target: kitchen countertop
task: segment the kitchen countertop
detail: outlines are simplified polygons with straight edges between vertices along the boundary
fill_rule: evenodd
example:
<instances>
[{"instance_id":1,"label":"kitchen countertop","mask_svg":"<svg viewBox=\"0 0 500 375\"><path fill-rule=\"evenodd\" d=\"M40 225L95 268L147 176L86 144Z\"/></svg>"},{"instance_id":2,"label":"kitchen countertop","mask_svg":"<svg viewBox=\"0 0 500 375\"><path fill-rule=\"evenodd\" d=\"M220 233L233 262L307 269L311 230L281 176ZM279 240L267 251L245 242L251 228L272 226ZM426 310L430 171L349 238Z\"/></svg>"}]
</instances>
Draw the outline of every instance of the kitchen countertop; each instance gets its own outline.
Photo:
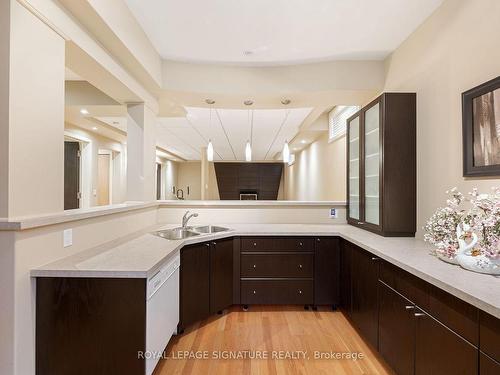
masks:
<instances>
[{"instance_id":1,"label":"kitchen countertop","mask_svg":"<svg viewBox=\"0 0 500 375\"><path fill-rule=\"evenodd\" d=\"M182 240L168 240L149 234L153 230L172 228L176 225L160 225L130 236L80 253L32 270L31 277L112 277L147 278L153 275L167 261L177 254L183 246L211 240L236 236L271 235L339 236L359 246L381 258L440 288L488 313L500 318L500 277L480 274L468 271L442 261L429 254L433 248L423 241L415 238L383 237L346 224L334 225L270 224L216 224L232 229L227 232L197 236Z\"/></svg>"}]
</instances>

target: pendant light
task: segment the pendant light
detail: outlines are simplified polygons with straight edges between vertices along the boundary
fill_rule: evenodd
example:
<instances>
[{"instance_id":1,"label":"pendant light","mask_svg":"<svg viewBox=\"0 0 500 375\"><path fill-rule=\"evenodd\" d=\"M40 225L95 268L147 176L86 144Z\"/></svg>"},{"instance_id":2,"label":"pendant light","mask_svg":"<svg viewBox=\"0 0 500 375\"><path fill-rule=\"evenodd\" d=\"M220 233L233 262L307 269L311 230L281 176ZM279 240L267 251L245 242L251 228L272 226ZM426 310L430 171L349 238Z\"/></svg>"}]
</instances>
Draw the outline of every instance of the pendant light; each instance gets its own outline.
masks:
<instances>
[{"instance_id":1,"label":"pendant light","mask_svg":"<svg viewBox=\"0 0 500 375\"><path fill-rule=\"evenodd\" d=\"M245 160L248 162L252 161L252 152L251 143L253 135L253 110L251 115L250 134L250 140L247 141L245 149ZM250 123L250 111L248 111L248 115L249 121Z\"/></svg>"},{"instance_id":2,"label":"pendant light","mask_svg":"<svg viewBox=\"0 0 500 375\"><path fill-rule=\"evenodd\" d=\"M210 138L207 146L207 160L210 162L212 162L214 158L214 150L213 145ZM212 115L212 108L210 108L209 125L209 134L211 129ZM211 104L213 104L212 102Z\"/></svg>"},{"instance_id":3,"label":"pendant light","mask_svg":"<svg viewBox=\"0 0 500 375\"><path fill-rule=\"evenodd\" d=\"M285 141L285 145L284 143L282 154L284 164L285 163L289 163L290 161L290 153L288 141Z\"/></svg>"}]
</instances>

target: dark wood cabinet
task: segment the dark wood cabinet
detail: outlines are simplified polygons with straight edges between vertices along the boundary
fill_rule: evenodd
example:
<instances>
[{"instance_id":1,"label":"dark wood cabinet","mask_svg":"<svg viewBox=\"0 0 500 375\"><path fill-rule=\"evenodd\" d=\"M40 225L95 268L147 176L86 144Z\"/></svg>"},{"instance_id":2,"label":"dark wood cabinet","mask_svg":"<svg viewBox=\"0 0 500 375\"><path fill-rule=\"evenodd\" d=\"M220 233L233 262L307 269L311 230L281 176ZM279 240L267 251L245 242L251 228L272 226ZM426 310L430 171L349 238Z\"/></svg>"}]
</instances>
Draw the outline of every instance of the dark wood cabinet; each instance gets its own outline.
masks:
<instances>
[{"instance_id":1,"label":"dark wood cabinet","mask_svg":"<svg viewBox=\"0 0 500 375\"><path fill-rule=\"evenodd\" d=\"M314 305L331 305L335 308L339 305L340 283L340 252L339 239L331 237L318 237L315 239L314 254Z\"/></svg>"},{"instance_id":2,"label":"dark wood cabinet","mask_svg":"<svg viewBox=\"0 0 500 375\"><path fill-rule=\"evenodd\" d=\"M477 348L435 319L426 313L417 309L414 314L415 318L415 375L469 375L478 373L478 359L479 352Z\"/></svg>"},{"instance_id":3,"label":"dark wood cabinet","mask_svg":"<svg viewBox=\"0 0 500 375\"><path fill-rule=\"evenodd\" d=\"M210 252L211 246L209 242L187 246L181 249L180 282L180 319L179 328L183 329L193 323L206 318L210 315Z\"/></svg>"},{"instance_id":4,"label":"dark wood cabinet","mask_svg":"<svg viewBox=\"0 0 500 375\"><path fill-rule=\"evenodd\" d=\"M416 93L384 93L347 120L348 141L347 146L347 159L348 223L385 236L414 236L416 229Z\"/></svg>"},{"instance_id":5,"label":"dark wood cabinet","mask_svg":"<svg viewBox=\"0 0 500 375\"><path fill-rule=\"evenodd\" d=\"M184 328L191 324L203 319L212 314L219 312L233 304L233 238L202 243L185 247L181 250L180 283L180 329Z\"/></svg>"},{"instance_id":6,"label":"dark wood cabinet","mask_svg":"<svg viewBox=\"0 0 500 375\"><path fill-rule=\"evenodd\" d=\"M485 353L496 361L500 363L500 319L497 318L483 311L480 311L479 316L480 328L479 330L480 344L479 344L481 351Z\"/></svg>"},{"instance_id":7,"label":"dark wood cabinet","mask_svg":"<svg viewBox=\"0 0 500 375\"><path fill-rule=\"evenodd\" d=\"M481 352L480 353L479 375L496 375L500 374L500 363L491 358L485 354Z\"/></svg>"},{"instance_id":8,"label":"dark wood cabinet","mask_svg":"<svg viewBox=\"0 0 500 375\"><path fill-rule=\"evenodd\" d=\"M415 349L415 321L414 317L415 305L383 282L379 282L379 350L380 353L395 372L399 375L413 375L414 371Z\"/></svg>"},{"instance_id":9,"label":"dark wood cabinet","mask_svg":"<svg viewBox=\"0 0 500 375\"><path fill-rule=\"evenodd\" d=\"M241 238L241 267L240 272L241 294L241 303L245 305L254 304L297 304L312 305L314 301L315 257L315 247L314 238L298 236L263 236L259 237L247 237Z\"/></svg>"},{"instance_id":10,"label":"dark wood cabinet","mask_svg":"<svg viewBox=\"0 0 500 375\"><path fill-rule=\"evenodd\" d=\"M351 305L352 306L350 315L353 322L356 327L371 344L376 348L378 340L378 286L379 258L352 244L351 255L351 278L352 282Z\"/></svg>"},{"instance_id":11,"label":"dark wood cabinet","mask_svg":"<svg viewBox=\"0 0 500 375\"><path fill-rule=\"evenodd\" d=\"M340 257L340 307L343 312L348 316L350 316L352 307L351 295L352 293L351 264L351 244L345 240L341 240L340 244L341 248Z\"/></svg>"},{"instance_id":12,"label":"dark wood cabinet","mask_svg":"<svg viewBox=\"0 0 500 375\"><path fill-rule=\"evenodd\" d=\"M233 301L233 239L225 239L211 242L210 251L210 311L212 314L220 311L232 305Z\"/></svg>"}]
</instances>

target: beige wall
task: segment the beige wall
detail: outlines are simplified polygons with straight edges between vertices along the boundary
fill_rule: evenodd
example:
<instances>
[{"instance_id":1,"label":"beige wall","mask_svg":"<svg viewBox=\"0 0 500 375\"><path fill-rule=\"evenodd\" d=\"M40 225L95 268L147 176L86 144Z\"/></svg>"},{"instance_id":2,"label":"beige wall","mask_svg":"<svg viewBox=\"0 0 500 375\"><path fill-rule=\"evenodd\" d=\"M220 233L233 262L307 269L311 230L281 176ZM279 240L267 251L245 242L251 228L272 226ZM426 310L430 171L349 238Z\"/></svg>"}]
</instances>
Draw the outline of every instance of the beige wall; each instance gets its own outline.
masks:
<instances>
[{"instance_id":1,"label":"beige wall","mask_svg":"<svg viewBox=\"0 0 500 375\"><path fill-rule=\"evenodd\" d=\"M168 200L175 199L175 195L173 192L173 188L178 188L178 175L179 163L171 160L161 159L162 169L162 199L166 199Z\"/></svg>"},{"instance_id":2,"label":"beige wall","mask_svg":"<svg viewBox=\"0 0 500 375\"><path fill-rule=\"evenodd\" d=\"M8 156L9 150L9 97L10 53L10 1L1 1L0 4L0 218L8 216L8 174L9 160Z\"/></svg>"},{"instance_id":3,"label":"beige wall","mask_svg":"<svg viewBox=\"0 0 500 375\"><path fill-rule=\"evenodd\" d=\"M386 62L387 75L385 87L385 91L411 91L417 93L417 222L418 236L422 235L422 226L435 209L445 203L445 191L455 186L466 192L476 186L486 193L490 187L499 185L500 179L466 179L462 177L462 148L461 93L473 87L500 75L500 50L499 46L500 28L500 0L448 0L396 50Z\"/></svg>"},{"instance_id":4,"label":"beige wall","mask_svg":"<svg viewBox=\"0 0 500 375\"><path fill-rule=\"evenodd\" d=\"M2 101L1 106L9 105L9 124L2 123L2 127L9 126L8 177L8 216L3 207L1 216L13 217L57 212L63 210L63 149L64 113L64 75L65 43L63 39L16 1L11 1L10 56L10 68L9 97ZM1 189L0 194L5 194L7 190ZM2 155L2 159L8 156Z\"/></svg>"},{"instance_id":5,"label":"beige wall","mask_svg":"<svg viewBox=\"0 0 500 375\"><path fill-rule=\"evenodd\" d=\"M295 155L296 159L294 164L285 168L285 196L287 200L320 201L346 201L346 137L344 136L330 143L328 140L328 132L324 132L320 137L306 148Z\"/></svg>"}]
</instances>

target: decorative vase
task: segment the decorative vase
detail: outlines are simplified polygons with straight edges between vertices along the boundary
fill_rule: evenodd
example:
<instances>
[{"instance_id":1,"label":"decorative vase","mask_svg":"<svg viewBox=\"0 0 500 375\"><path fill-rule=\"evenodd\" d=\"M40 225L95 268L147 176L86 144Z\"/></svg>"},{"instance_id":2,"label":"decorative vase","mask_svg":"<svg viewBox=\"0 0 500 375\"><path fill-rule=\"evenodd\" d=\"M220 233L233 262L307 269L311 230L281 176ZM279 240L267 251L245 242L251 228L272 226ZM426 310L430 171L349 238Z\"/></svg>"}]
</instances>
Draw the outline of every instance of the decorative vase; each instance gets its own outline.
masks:
<instances>
[{"instance_id":1,"label":"decorative vase","mask_svg":"<svg viewBox=\"0 0 500 375\"><path fill-rule=\"evenodd\" d=\"M459 244L459 249L455 258L455 261L463 268L475 272L493 275L500 275L500 261L497 259L492 259L483 254L475 255L472 250L478 241L478 236L474 233L472 233L472 240L468 245L463 238L464 232L469 231L470 227L464 223L463 227L459 224L456 231Z\"/></svg>"}]
</instances>

